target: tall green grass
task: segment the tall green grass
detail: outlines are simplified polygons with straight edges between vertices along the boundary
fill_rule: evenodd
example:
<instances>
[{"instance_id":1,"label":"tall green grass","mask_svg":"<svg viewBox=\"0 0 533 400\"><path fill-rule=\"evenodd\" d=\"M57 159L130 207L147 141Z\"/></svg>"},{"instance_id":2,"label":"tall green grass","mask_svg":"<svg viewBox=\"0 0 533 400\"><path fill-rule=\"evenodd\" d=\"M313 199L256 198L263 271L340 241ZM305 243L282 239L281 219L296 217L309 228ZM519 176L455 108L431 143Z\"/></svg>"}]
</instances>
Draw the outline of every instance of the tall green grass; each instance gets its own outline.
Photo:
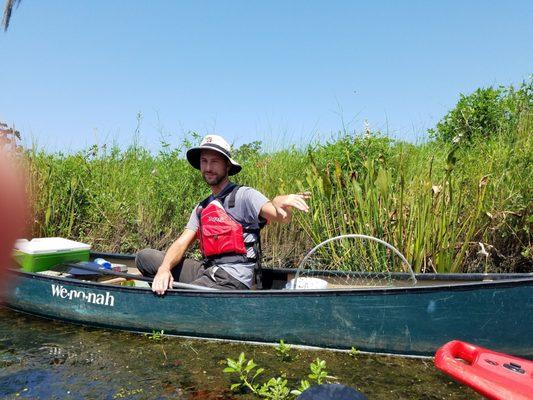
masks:
<instances>
[{"instance_id":1,"label":"tall green grass","mask_svg":"<svg viewBox=\"0 0 533 400\"><path fill-rule=\"evenodd\" d=\"M384 239L398 248L418 272L497 271L532 271L533 249L531 242L533 184L532 149L533 115L529 108L520 114L512 129L502 130L490 136L469 137L469 143L436 141L415 145L368 133L361 135L344 134L327 142L310 144L304 148L290 148L269 152L262 151L258 142L239 147L236 157L245 166L235 181L257 188L271 198L280 193L311 192L310 214L296 213L293 222L287 225L272 224L263 231L263 246L267 265L295 264L315 244L338 234L363 233ZM33 237L62 236L91 243L94 249L115 252L134 252L145 247L164 249L181 233L195 204L205 197L209 191L199 172L190 167L184 158L184 150L199 139L196 135L174 148L165 143L156 155L135 144L123 151L116 147L96 146L74 154L48 153L35 147L25 152L29 178L29 190L33 211Z\"/></svg>"},{"instance_id":2,"label":"tall green grass","mask_svg":"<svg viewBox=\"0 0 533 400\"><path fill-rule=\"evenodd\" d=\"M453 272L469 270L483 271L512 270L511 264L531 270L531 223L533 170L531 169L533 120L532 113L524 114L517 130L511 135L506 132L462 148L460 144L429 143L418 146L393 142L379 137L353 138L330 144L310 155L310 166L304 179L298 182L300 190L312 191L311 216L299 216L300 224L315 243L333 236L349 233L364 233L382 238L398 247L406 256L417 272Z\"/></svg>"}]
</instances>

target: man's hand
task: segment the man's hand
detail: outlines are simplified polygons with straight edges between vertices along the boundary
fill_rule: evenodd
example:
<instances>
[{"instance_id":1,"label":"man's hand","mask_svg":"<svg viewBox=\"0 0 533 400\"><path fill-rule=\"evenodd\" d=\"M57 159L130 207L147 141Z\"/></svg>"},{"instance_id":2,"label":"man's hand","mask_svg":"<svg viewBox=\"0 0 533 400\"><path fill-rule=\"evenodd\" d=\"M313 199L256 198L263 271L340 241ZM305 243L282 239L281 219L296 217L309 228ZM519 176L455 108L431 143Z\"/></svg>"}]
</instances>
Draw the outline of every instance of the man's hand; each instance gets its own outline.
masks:
<instances>
[{"instance_id":1,"label":"man's hand","mask_svg":"<svg viewBox=\"0 0 533 400\"><path fill-rule=\"evenodd\" d=\"M281 222L287 222L291 219L293 207L304 212L309 212L309 207L305 200L310 198L309 193L301 193L299 194L293 194L276 196L270 203L265 204L261 211L261 216L270 220L270 219Z\"/></svg>"},{"instance_id":2,"label":"man's hand","mask_svg":"<svg viewBox=\"0 0 533 400\"><path fill-rule=\"evenodd\" d=\"M163 295L167 289L171 288L174 282L171 272L172 266L177 265L182 258L186 251L194 241L196 237L196 232L186 228L181 235L170 247L167 251L161 266L160 266L152 284L152 291L160 295Z\"/></svg>"},{"instance_id":3,"label":"man's hand","mask_svg":"<svg viewBox=\"0 0 533 400\"><path fill-rule=\"evenodd\" d=\"M152 291L159 295L163 295L167 289L171 288L174 282L173 276L168 268L161 266L153 280L152 287Z\"/></svg>"}]
</instances>

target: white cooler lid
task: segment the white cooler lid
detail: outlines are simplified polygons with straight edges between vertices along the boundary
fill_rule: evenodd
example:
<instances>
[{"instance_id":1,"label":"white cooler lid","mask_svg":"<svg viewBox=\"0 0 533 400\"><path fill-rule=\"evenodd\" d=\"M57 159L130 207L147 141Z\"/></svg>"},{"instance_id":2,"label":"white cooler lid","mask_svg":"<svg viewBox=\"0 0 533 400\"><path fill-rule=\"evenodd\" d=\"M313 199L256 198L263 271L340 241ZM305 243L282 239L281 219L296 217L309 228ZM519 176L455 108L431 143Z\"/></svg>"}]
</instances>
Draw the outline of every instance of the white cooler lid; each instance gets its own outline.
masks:
<instances>
[{"instance_id":1,"label":"white cooler lid","mask_svg":"<svg viewBox=\"0 0 533 400\"><path fill-rule=\"evenodd\" d=\"M86 250L90 250L91 246L87 244L57 237L51 238L35 238L29 241L25 239L16 240L15 249L30 254L54 253L57 252L68 252Z\"/></svg>"}]
</instances>

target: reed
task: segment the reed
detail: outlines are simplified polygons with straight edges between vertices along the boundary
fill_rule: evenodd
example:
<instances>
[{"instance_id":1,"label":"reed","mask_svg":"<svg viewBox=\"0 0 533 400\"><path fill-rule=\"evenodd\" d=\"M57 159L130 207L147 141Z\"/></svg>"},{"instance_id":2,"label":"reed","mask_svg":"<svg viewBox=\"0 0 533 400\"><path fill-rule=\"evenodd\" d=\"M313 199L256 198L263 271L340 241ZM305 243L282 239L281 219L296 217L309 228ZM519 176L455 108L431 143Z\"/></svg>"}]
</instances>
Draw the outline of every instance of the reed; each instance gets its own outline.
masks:
<instances>
[{"instance_id":1,"label":"reed","mask_svg":"<svg viewBox=\"0 0 533 400\"><path fill-rule=\"evenodd\" d=\"M430 143L418 146L392 142L380 137L354 137L344 143L337 157L321 157L320 153L312 155L305 179L298 180L299 190L310 191L312 213L308 216L299 214L298 219L305 232L317 243L333 236L351 233L363 233L381 238L393 244L404 253L416 272L455 272L467 270L492 271L505 269L505 259L513 255L531 268L530 248L531 194L532 115L525 115L517 131L511 136L502 134L463 149L459 144ZM376 151L376 143L383 143L385 151Z\"/></svg>"}]
</instances>

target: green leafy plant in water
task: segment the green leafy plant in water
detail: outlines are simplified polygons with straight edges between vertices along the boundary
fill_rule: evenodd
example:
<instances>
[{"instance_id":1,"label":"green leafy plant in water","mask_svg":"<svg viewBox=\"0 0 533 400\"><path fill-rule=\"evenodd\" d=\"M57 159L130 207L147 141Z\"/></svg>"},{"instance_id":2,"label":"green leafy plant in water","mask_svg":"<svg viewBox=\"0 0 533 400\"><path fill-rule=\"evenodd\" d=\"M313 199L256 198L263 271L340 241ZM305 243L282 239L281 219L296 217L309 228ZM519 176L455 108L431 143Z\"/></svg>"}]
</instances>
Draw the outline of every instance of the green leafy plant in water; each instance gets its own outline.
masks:
<instances>
[{"instance_id":1,"label":"green leafy plant in water","mask_svg":"<svg viewBox=\"0 0 533 400\"><path fill-rule=\"evenodd\" d=\"M291 391L291 394L297 397L298 396L306 390L310 388L311 386L311 384L306 380L304 379L300 381L300 385L298 388Z\"/></svg>"},{"instance_id":2,"label":"green leafy plant in water","mask_svg":"<svg viewBox=\"0 0 533 400\"><path fill-rule=\"evenodd\" d=\"M286 344L283 340L280 340L278 345L276 348L277 355L281 360L285 361L289 361L291 360L291 356L290 351L292 346L290 344Z\"/></svg>"},{"instance_id":3,"label":"green leafy plant in water","mask_svg":"<svg viewBox=\"0 0 533 400\"><path fill-rule=\"evenodd\" d=\"M318 358L316 358L316 360L312 363L310 365L311 374L307 375L311 380L316 382L318 385L322 384L324 380L328 375L328 374L325 368L326 368L326 363L325 361Z\"/></svg>"},{"instance_id":4,"label":"green leafy plant in water","mask_svg":"<svg viewBox=\"0 0 533 400\"><path fill-rule=\"evenodd\" d=\"M222 371L226 373L235 373L239 375L239 382L231 385L231 390L235 390L245 388L249 389L252 393L257 394L259 393L259 385L253 382L264 370L263 368L258 368L253 359L247 360L244 353L242 351L236 361L227 357L227 367Z\"/></svg>"},{"instance_id":5,"label":"green leafy plant in water","mask_svg":"<svg viewBox=\"0 0 533 400\"><path fill-rule=\"evenodd\" d=\"M227 366L222 372L237 374L240 382L234 383L230 386L230 390L239 390L248 389L250 392L259 397L274 400L291 400L298 396L314 384L322 384L328 376L326 369L326 362L318 358L310 365L310 373L308 377L310 381L304 379L300 381L299 387L295 389L291 389L288 385L288 381L284 375L280 377L272 378L262 384L257 383L256 379L264 372L264 368L259 368L253 359L247 360L245 354L241 353L236 361L228 357L226 361Z\"/></svg>"},{"instance_id":6,"label":"green leafy plant in water","mask_svg":"<svg viewBox=\"0 0 533 400\"><path fill-rule=\"evenodd\" d=\"M291 393L290 389L287 385L288 380L281 377L276 378L272 378L261 386L257 393L264 398L274 400L281 400L288 399Z\"/></svg>"},{"instance_id":7,"label":"green leafy plant in water","mask_svg":"<svg viewBox=\"0 0 533 400\"><path fill-rule=\"evenodd\" d=\"M359 350L356 347L352 346L349 352L349 354L351 357L355 357L359 354Z\"/></svg>"},{"instance_id":8,"label":"green leafy plant in water","mask_svg":"<svg viewBox=\"0 0 533 400\"><path fill-rule=\"evenodd\" d=\"M317 358L314 362L310 364L310 368L311 372L308 376L310 380L318 385L323 384L324 379L328 377L328 374L326 370L326 361ZM299 388L291 391L291 395L298 396L313 385L307 380L301 380Z\"/></svg>"},{"instance_id":9,"label":"green leafy plant in water","mask_svg":"<svg viewBox=\"0 0 533 400\"><path fill-rule=\"evenodd\" d=\"M164 330L159 331L153 330L151 334L146 334L144 335L148 337L148 339L158 342L161 341L165 339L164 332Z\"/></svg>"},{"instance_id":10,"label":"green leafy plant in water","mask_svg":"<svg viewBox=\"0 0 533 400\"><path fill-rule=\"evenodd\" d=\"M153 330L151 334L146 334L144 335L148 337L149 340L155 341L153 342L158 342L165 360L165 364L168 360L168 358L162 342L165 338L164 334L164 330L160 330L160 331Z\"/></svg>"}]
</instances>

